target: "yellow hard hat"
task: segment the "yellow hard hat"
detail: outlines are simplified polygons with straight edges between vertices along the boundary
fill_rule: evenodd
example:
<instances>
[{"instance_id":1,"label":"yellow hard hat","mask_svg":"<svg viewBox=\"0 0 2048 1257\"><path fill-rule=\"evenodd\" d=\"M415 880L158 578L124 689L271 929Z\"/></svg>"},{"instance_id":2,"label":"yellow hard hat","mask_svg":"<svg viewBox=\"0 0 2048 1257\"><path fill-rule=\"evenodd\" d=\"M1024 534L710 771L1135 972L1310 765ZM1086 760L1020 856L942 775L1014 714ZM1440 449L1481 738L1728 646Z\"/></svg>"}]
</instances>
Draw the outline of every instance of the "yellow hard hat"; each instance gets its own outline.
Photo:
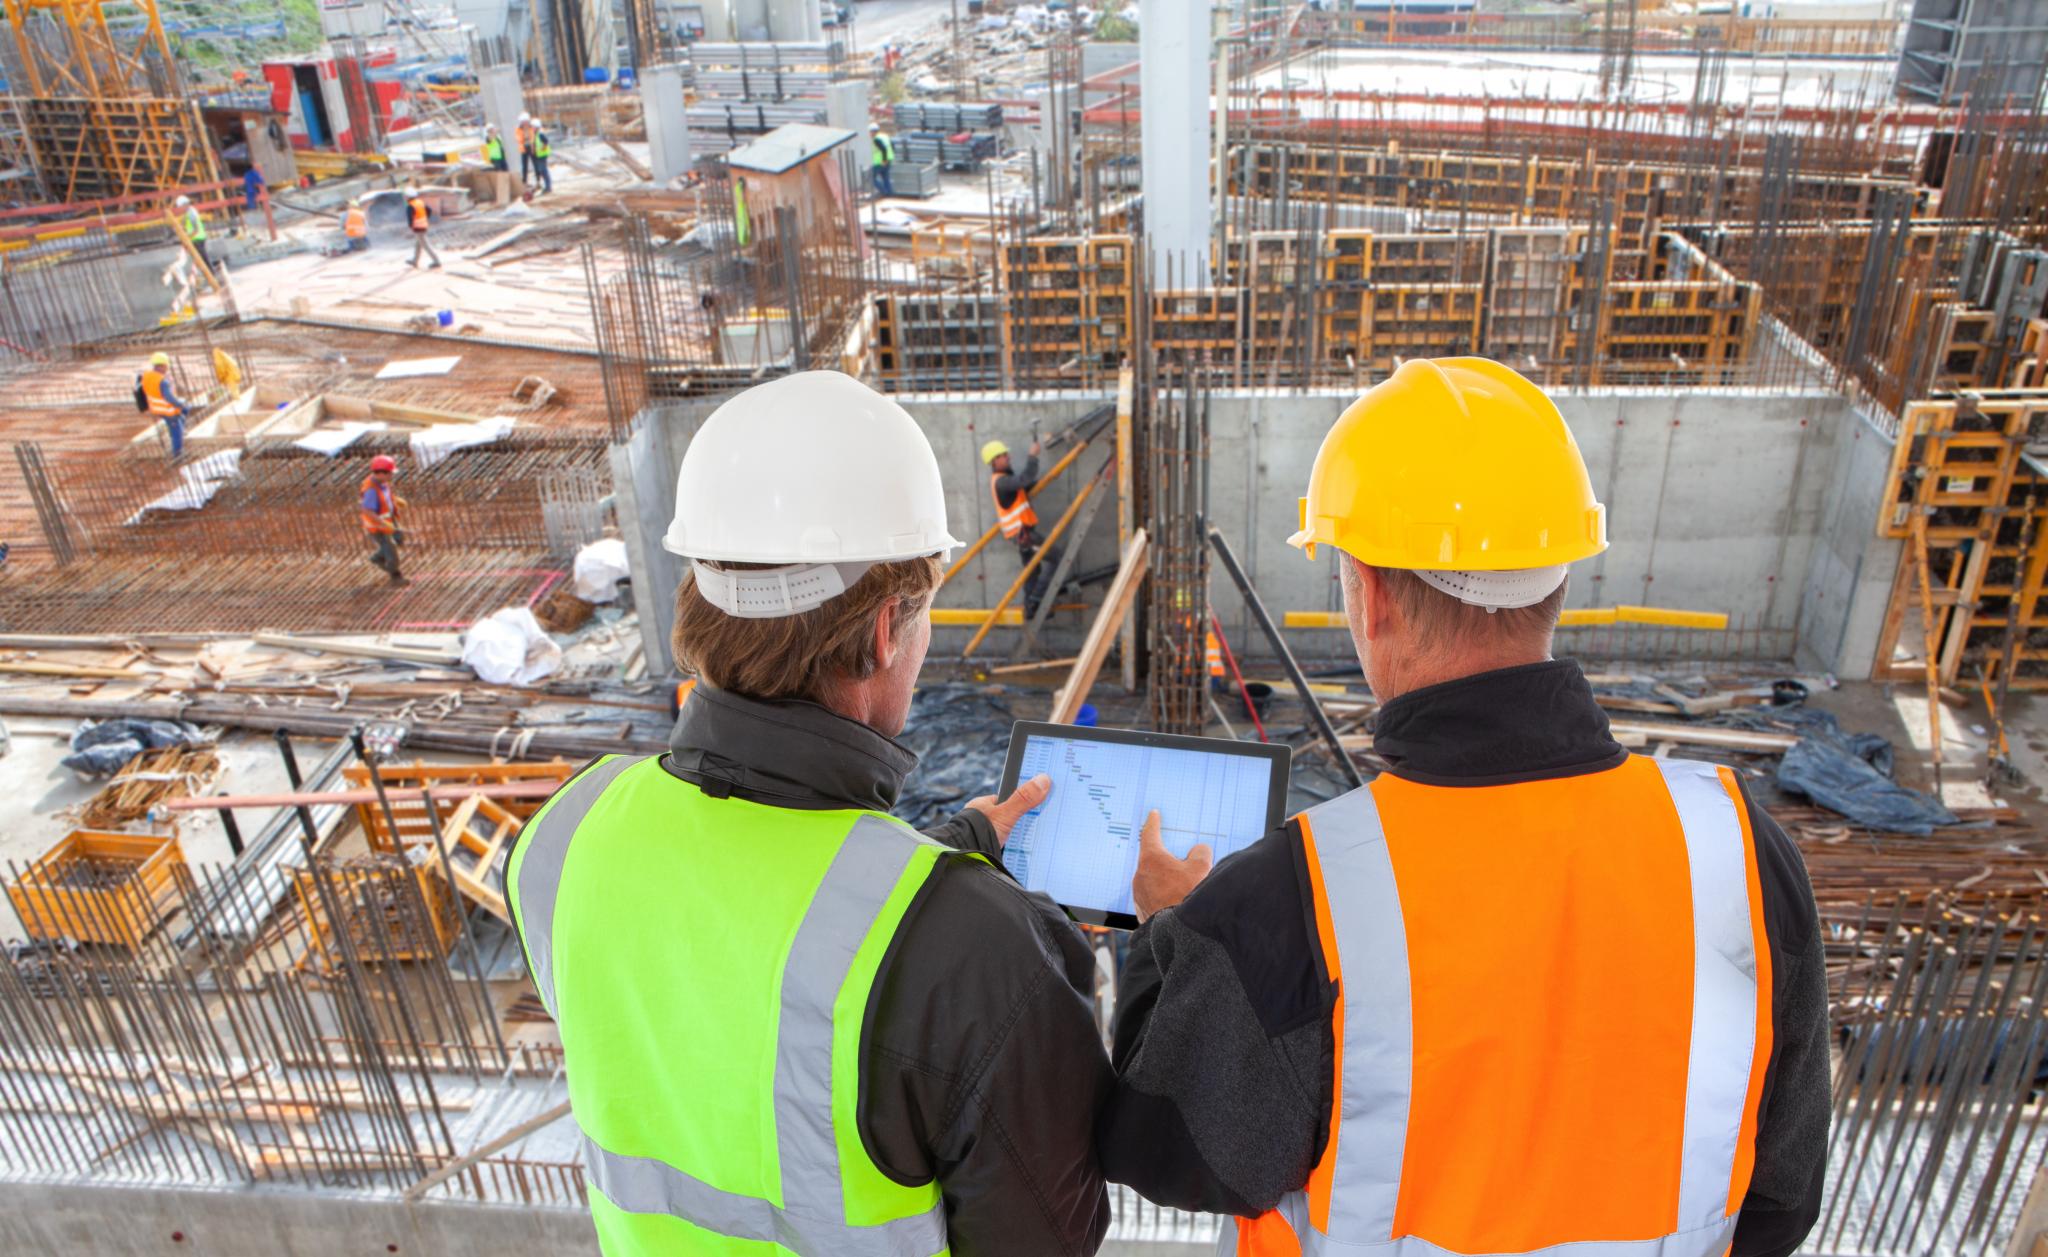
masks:
<instances>
[{"instance_id":1,"label":"yellow hard hat","mask_svg":"<svg viewBox=\"0 0 2048 1257\"><path fill-rule=\"evenodd\" d=\"M1320 446L1301 505L1301 530L1288 540L1313 558L1317 544L1335 546L1367 565L1410 570L1510 571L1564 565L1602 552L1607 547L1604 507L1596 500L1582 456L1556 405L1538 387L1505 365L1479 358L1411 360L1345 408Z\"/></svg>"},{"instance_id":2,"label":"yellow hard hat","mask_svg":"<svg viewBox=\"0 0 2048 1257\"><path fill-rule=\"evenodd\" d=\"M1000 440L990 440L983 445L980 452L981 458L985 465L991 464L996 457L1010 452L1008 446Z\"/></svg>"},{"instance_id":3,"label":"yellow hard hat","mask_svg":"<svg viewBox=\"0 0 2048 1257\"><path fill-rule=\"evenodd\" d=\"M166 352L154 352L149 359L152 366L163 367L170 365L170 358Z\"/></svg>"}]
</instances>

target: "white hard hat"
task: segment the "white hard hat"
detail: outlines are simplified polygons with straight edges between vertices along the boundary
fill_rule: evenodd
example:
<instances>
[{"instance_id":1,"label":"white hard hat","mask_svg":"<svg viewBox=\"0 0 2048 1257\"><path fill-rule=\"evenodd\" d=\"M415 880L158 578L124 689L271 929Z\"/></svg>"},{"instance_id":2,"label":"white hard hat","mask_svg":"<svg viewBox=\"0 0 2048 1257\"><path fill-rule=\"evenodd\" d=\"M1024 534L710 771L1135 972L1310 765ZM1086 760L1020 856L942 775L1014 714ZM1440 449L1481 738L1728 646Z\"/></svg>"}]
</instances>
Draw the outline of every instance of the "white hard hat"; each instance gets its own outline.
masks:
<instances>
[{"instance_id":1,"label":"white hard hat","mask_svg":"<svg viewBox=\"0 0 2048 1257\"><path fill-rule=\"evenodd\" d=\"M520 115L520 121L530 121L532 116L531 113L523 112Z\"/></svg>"},{"instance_id":2,"label":"white hard hat","mask_svg":"<svg viewBox=\"0 0 2048 1257\"><path fill-rule=\"evenodd\" d=\"M404 190L404 195L408 197L418 197L420 190L416 184L408 184Z\"/></svg>"},{"instance_id":3,"label":"white hard hat","mask_svg":"<svg viewBox=\"0 0 2048 1257\"><path fill-rule=\"evenodd\" d=\"M189 206L191 203L191 197L184 195L180 195L176 200L175 204L179 206Z\"/></svg>"},{"instance_id":4,"label":"white hard hat","mask_svg":"<svg viewBox=\"0 0 2048 1257\"><path fill-rule=\"evenodd\" d=\"M948 531L943 484L930 444L911 416L895 402L840 371L805 371L755 386L729 399L708 417L684 454L677 482L676 511L662 545L671 552L691 558L699 590L715 607L741 618L777 618L813 609L850 587L873 565L947 552L960 544ZM773 570L719 571L706 561L777 565Z\"/></svg>"}]
</instances>

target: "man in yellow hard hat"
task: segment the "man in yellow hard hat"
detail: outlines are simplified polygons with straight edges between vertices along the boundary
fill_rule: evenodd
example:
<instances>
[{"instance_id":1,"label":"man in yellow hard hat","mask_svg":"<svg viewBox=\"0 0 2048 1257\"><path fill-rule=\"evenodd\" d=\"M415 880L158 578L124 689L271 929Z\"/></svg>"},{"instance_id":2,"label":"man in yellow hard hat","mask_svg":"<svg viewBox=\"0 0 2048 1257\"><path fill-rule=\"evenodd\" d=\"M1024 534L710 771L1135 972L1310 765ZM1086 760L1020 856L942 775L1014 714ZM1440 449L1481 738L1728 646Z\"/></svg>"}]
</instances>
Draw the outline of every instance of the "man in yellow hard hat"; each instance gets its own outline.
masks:
<instances>
[{"instance_id":1,"label":"man in yellow hard hat","mask_svg":"<svg viewBox=\"0 0 2048 1257\"><path fill-rule=\"evenodd\" d=\"M1368 785L1313 808L1216 868L1171 856L1148 821L1133 889L1142 926L1131 938L1113 1039L1120 1085L1097 1130L1105 1173L1163 1204L1229 1215L1226 1249L1255 1254L1599 1252L1604 1257L1775 1257L1795 1250L1818 1216L1830 1107L1825 965L1813 898L1797 849L1726 767L1631 755L1617 744L1577 665L1550 657L1571 564L1606 548L1605 516L1564 418L1539 388L1498 363L1471 358L1410 362L1345 409L1319 449L1293 543L1313 556L1335 550L1352 641L1379 706L1372 747L1389 769Z\"/></svg>"},{"instance_id":2,"label":"man in yellow hard hat","mask_svg":"<svg viewBox=\"0 0 2048 1257\"><path fill-rule=\"evenodd\" d=\"M1058 545L1046 546L1037 530L1039 520L1028 493L1038 480L1041 443L1034 438L1029 447L1026 462L1021 470L1014 467L1008 446L1000 440L990 440L981 447L981 459L990 470L990 490L1002 536L1016 544L1021 561L1026 564L1043 548L1043 559L1033 571L1024 588L1024 614L1027 620L1035 616L1062 554Z\"/></svg>"}]
</instances>

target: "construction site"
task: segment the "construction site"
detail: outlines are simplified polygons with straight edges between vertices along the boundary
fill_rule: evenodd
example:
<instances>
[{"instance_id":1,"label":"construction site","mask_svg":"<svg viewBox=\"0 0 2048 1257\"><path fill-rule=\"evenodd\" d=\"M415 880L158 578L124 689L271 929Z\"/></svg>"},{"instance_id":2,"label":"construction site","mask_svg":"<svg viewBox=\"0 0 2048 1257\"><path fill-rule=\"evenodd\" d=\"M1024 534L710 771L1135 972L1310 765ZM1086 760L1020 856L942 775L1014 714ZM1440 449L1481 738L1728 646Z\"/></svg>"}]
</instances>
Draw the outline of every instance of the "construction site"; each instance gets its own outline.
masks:
<instances>
[{"instance_id":1,"label":"construction site","mask_svg":"<svg viewBox=\"0 0 2048 1257\"><path fill-rule=\"evenodd\" d=\"M683 675L669 647L688 562L664 548L682 457L705 418L736 391L795 371L840 370L900 401L936 452L954 537L904 745L921 756L894 814L922 826L995 789L1015 719L1287 743L1292 814L1382 772L1337 568L1286 544L1323 437L1347 403L1412 359L1479 355L1513 367L1556 400L1607 510L1610 548L1573 568L1555 653L1579 663L1624 747L1730 766L1800 848L1820 906L1835 1057L1825 1206L1802 1252L2041 1257L2048 1245L2048 0L1693 5L1646 0L1137 4L1115 13L977 0L499 0L322 2L318 37L269 53L167 0L7 0L0 76L0 794L0 1252L597 1253L560 1042L507 912L506 863L527 819L594 756L666 750ZM1214 1252L1221 1223L1111 1187L1110 1254ZM980 450L1044 448L1032 493L1048 546L1026 554L1004 537ZM358 519L372 458L395 463L404 535L387 568ZM1118 938L1094 929L1104 1034L1117 1002Z\"/></svg>"}]
</instances>

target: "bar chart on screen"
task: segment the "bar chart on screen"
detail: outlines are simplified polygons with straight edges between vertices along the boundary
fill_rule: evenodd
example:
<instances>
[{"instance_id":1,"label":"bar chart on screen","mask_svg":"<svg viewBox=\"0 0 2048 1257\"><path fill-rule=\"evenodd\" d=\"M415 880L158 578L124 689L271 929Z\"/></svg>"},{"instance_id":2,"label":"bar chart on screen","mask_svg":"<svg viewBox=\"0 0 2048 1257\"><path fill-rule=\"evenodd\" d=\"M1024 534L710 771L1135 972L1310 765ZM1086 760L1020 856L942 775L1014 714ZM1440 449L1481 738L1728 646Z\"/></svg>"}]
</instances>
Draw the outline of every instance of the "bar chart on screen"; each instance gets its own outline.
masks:
<instances>
[{"instance_id":1,"label":"bar chart on screen","mask_svg":"<svg viewBox=\"0 0 2048 1257\"><path fill-rule=\"evenodd\" d=\"M1238 756L1191 750L1033 736L1026 742L1021 765L1023 779L1044 772L1053 782L1047 801L1017 821L1003 852L1005 865L1025 888L1047 893L1058 903L1132 913L1131 882L1137 863L1141 828L1148 810L1161 813L1161 840L1175 855L1184 856L1196 844L1207 843L1218 860L1255 840L1265 832L1270 774L1265 763Z\"/></svg>"}]
</instances>

